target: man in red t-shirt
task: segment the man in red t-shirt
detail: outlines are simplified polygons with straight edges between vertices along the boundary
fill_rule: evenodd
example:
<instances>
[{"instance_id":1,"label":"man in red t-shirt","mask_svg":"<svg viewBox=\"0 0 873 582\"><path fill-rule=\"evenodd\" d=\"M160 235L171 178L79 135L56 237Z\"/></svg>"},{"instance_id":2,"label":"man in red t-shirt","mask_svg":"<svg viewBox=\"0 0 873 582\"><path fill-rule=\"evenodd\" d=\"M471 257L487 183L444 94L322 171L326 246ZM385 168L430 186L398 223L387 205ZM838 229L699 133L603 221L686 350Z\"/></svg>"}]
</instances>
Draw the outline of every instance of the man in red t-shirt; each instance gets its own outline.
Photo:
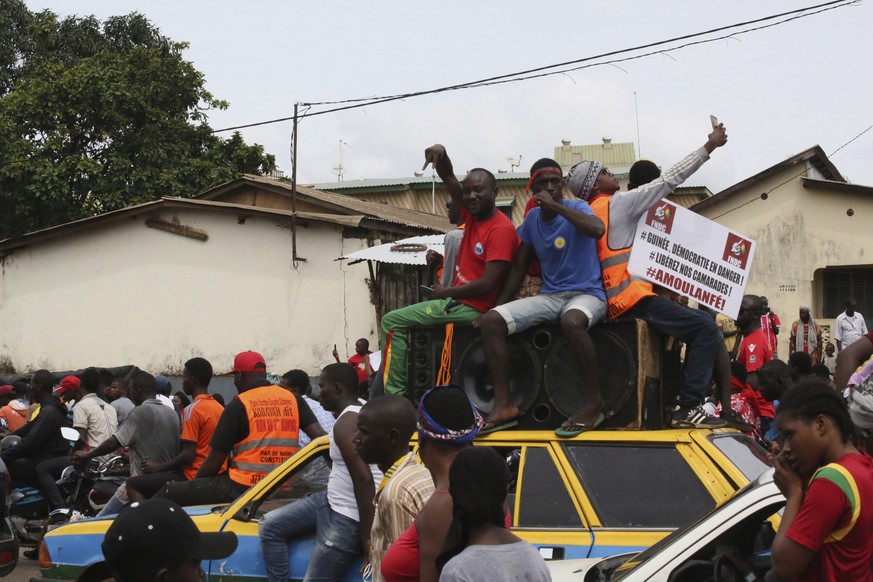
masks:
<instances>
[{"instance_id":1,"label":"man in red t-shirt","mask_svg":"<svg viewBox=\"0 0 873 582\"><path fill-rule=\"evenodd\" d=\"M355 344L355 351L357 352L348 359L348 363L354 367L358 376L359 383L369 382L369 377L372 372L372 367L370 366L368 356L373 353L369 349L369 341L364 338L359 338ZM333 355L337 363L341 363L336 346L334 346Z\"/></svg>"},{"instance_id":2,"label":"man in red t-shirt","mask_svg":"<svg viewBox=\"0 0 873 582\"><path fill-rule=\"evenodd\" d=\"M369 357L372 352L369 349L369 341L364 338L359 338L355 344L355 351L357 352L348 359L348 363L354 367L358 376L359 386L359 396L365 399L369 398L369 382L371 374L374 372L370 364ZM337 363L341 363L336 346L334 344L333 355Z\"/></svg>"},{"instance_id":3,"label":"man in red t-shirt","mask_svg":"<svg viewBox=\"0 0 873 582\"><path fill-rule=\"evenodd\" d=\"M767 362L773 359L773 351L768 336L761 328L759 315L764 307L760 297L753 295L744 295L737 319L737 325L743 334L743 339L736 360L744 365L748 373L754 373Z\"/></svg>"},{"instance_id":4,"label":"man in red t-shirt","mask_svg":"<svg viewBox=\"0 0 873 582\"><path fill-rule=\"evenodd\" d=\"M743 339L735 361L744 365L748 373L748 381L754 389L760 411L761 434L766 434L772 424L775 413L774 405L763 397L760 391L755 372L765 364L773 359L773 351L766 335L760 327L761 315L763 308L761 297L754 295L744 295L736 321L738 328L743 335Z\"/></svg>"},{"instance_id":5,"label":"man in red t-shirt","mask_svg":"<svg viewBox=\"0 0 873 582\"><path fill-rule=\"evenodd\" d=\"M471 169L461 183L455 175L452 164L443 146L438 144L426 149L424 167L432 163L454 201L459 204L466 226L458 253L456 269L452 288L435 285L429 300L390 312L383 317L381 323L382 348L385 392L389 394L404 394L407 389L407 331L410 326L439 325L452 322L473 322L494 306L502 282L513 260L519 241L513 224L495 205L497 190L496 180L490 171L480 168Z\"/></svg>"},{"instance_id":6,"label":"man in red t-shirt","mask_svg":"<svg viewBox=\"0 0 873 582\"><path fill-rule=\"evenodd\" d=\"M761 296L762 306L762 314L760 318L761 329L768 337L774 358L778 358L778 339L777 337L780 331L781 322L777 314L770 309L767 296Z\"/></svg>"}]
</instances>

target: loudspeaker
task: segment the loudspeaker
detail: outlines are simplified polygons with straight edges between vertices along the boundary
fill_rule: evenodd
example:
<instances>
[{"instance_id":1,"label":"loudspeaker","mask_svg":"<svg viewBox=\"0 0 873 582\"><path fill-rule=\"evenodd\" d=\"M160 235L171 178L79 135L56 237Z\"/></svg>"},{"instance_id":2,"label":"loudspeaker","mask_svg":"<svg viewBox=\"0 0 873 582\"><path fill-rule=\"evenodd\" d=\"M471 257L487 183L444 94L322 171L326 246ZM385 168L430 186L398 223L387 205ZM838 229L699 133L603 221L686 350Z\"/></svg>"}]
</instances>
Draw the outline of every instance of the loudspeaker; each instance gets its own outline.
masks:
<instances>
[{"instance_id":1,"label":"loudspeaker","mask_svg":"<svg viewBox=\"0 0 873 582\"><path fill-rule=\"evenodd\" d=\"M484 351L478 330L469 325L455 324L451 349L450 377L452 382L462 385L473 403L484 412L490 411L493 404L493 392L489 381ZM425 392L435 385L440 367L446 334L444 326L429 326L409 329L408 375L407 395L416 407ZM541 371L536 353L528 341L516 336L509 336L508 341L510 353L510 390L514 402L526 411L536 398L536 392L541 384Z\"/></svg>"},{"instance_id":2,"label":"loudspeaker","mask_svg":"<svg viewBox=\"0 0 873 582\"><path fill-rule=\"evenodd\" d=\"M599 383L607 419L603 426L607 428L661 428L664 421L659 379L661 340L643 321L627 319L598 324L590 331L597 355ZM583 405L580 387L582 380L576 364L569 355L569 348L558 323L535 327L508 338L510 353L510 394L515 405L526 412L519 420L520 429L554 429ZM451 380L464 388L474 405L487 415L493 405L493 392L489 379L484 347L477 329L455 324L451 349ZM408 367L409 384L407 394L416 406L423 393L435 384L441 361L445 338L445 328L441 326L410 329Z\"/></svg>"}]
</instances>

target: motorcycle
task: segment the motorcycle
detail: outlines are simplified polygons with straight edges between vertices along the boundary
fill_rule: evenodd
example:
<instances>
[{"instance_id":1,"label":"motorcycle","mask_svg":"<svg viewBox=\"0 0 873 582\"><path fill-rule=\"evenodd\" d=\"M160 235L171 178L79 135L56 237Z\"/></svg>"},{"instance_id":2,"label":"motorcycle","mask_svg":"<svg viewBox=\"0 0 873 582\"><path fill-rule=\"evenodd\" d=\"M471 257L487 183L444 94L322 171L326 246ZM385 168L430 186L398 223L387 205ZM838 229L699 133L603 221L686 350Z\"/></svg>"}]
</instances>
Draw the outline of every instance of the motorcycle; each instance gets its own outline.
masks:
<instances>
[{"instance_id":1,"label":"motorcycle","mask_svg":"<svg viewBox=\"0 0 873 582\"><path fill-rule=\"evenodd\" d=\"M49 501L40 489L28 486L15 488L7 498L9 518L23 545L37 545L49 529L73 520L95 516L108 501L129 473L126 457L114 455L106 460L93 460L83 467L74 465L65 468L57 482L66 506L51 511ZM10 435L0 440L0 450L7 450L20 442L20 436ZM75 443L79 438L78 430L65 427L60 430L65 439Z\"/></svg>"},{"instance_id":2,"label":"motorcycle","mask_svg":"<svg viewBox=\"0 0 873 582\"><path fill-rule=\"evenodd\" d=\"M75 483L65 507L50 513L49 525L96 516L105 506L115 493L118 488L128 479L130 471L128 458L124 455L113 455L102 461L95 459L83 466L73 465L64 469L59 482Z\"/></svg>"}]
</instances>

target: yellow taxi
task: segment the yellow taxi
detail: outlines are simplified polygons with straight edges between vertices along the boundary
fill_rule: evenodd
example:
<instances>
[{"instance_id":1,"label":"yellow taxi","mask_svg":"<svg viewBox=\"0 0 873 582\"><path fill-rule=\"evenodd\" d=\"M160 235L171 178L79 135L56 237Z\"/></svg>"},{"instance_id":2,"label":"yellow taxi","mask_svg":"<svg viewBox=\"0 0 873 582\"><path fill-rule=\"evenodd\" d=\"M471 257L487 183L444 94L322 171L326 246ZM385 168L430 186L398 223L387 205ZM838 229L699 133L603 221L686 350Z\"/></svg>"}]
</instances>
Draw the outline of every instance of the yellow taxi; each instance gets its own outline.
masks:
<instances>
[{"instance_id":1,"label":"yellow taxi","mask_svg":"<svg viewBox=\"0 0 873 582\"><path fill-rule=\"evenodd\" d=\"M509 493L513 532L538 547L545 560L593 558L640 551L727 502L739 490L755 480L771 466L765 451L747 436L730 429L675 429L650 431L630 430L596 430L568 439L559 439L550 431L509 430L478 437L474 445L494 447L506 460L514 477ZM237 582L267 579L258 537L258 523L265 513L326 487L328 474L328 440L325 436L312 442L229 505L186 508L202 531L234 531L239 539L238 549L228 559L202 563L208 580ZM74 579L87 565L102 560L100 545L112 519L93 519L62 526L46 534L40 553L42 579ZM289 543L291 580L300 580L304 575L314 540L306 537ZM348 571L346 580L361 580L357 565Z\"/></svg>"}]
</instances>

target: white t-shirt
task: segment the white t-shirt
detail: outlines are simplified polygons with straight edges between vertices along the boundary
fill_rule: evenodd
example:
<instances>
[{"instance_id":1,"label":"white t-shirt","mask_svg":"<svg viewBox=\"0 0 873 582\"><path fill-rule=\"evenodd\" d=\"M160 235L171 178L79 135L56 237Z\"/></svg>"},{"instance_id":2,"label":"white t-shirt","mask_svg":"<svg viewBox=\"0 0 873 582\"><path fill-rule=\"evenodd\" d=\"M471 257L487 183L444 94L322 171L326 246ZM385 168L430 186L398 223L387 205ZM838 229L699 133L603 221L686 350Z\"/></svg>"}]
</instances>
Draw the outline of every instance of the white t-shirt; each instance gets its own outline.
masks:
<instances>
[{"instance_id":1,"label":"white t-shirt","mask_svg":"<svg viewBox=\"0 0 873 582\"><path fill-rule=\"evenodd\" d=\"M329 477L327 492L328 503L333 511L356 521L360 519L351 476L342 455L339 447L335 442L334 431L335 427L331 427L329 435L330 439L329 454L333 464ZM370 469L373 475L374 483L377 487L382 478L382 473L376 465L370 465ZM337 418L337 422L344 414L351 413L357 414L363 405L358 404L346 407Z\"/></svg>"},{"instance_id":2,"label":"white t-shirt","mask_svg":"<svg viewBox=\"0 0 873 582\"><path fill-rule=\"evenodd\" d=\"M841 342L842 348L846 348L867 333L866 323L862 315L856 311L852 316L848 316L844 311L836 318L834 335L834 339Z\"/></svg>"}]
</instances>

